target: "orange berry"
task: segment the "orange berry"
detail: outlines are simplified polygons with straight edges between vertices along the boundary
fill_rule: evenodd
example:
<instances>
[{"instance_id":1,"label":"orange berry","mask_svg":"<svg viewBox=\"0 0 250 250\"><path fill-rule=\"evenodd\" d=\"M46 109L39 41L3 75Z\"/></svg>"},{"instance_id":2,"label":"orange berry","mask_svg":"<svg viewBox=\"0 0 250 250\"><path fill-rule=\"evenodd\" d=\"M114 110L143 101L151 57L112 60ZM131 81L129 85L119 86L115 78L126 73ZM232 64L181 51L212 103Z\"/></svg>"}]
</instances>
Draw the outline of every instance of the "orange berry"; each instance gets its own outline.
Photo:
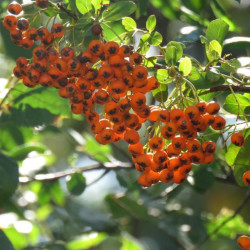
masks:
<instances>
[{"instance_id":1,"label":"orange berry","mask_svg":"<svg viewBox=\"0 0 250 250\"><path fill-rule=\"evenodd\" d=\"M187 107L185 111L185 115L189 117L189 119L194 120L198 117L200 113L198 108L195 106L190 106L188 107Z\"/></svg>"},{"instance_id":2,"label":"orange berry","mask_svg":"<svg viewBox=\"0 0 250 250\"><path fill-rule=\"evenodd\" d=\"M22 6L18 3L16 1L12 1L8 6L8 10L11 14L16 15L20 14L20 13L22 10Z\"/></svg>"},{"instance_id":3,"label":"orange berry","mask_svg":"<svg viewBox=\"0 0 250 250\"><path fill-rule=\"evenodd\" d=\"M168 156L166 152L162 150L157 150L155 154L153 156L153 161L158 164L163 164L168 158Z\"/></svg>"},{"instance_id":4,"label":"orange berry","mask_svg":"<svg viewBox=\"0 0 250 250\"><path fill-rule=\"evenodd\" d=\"M159 120L164 123L166 123L170 121L170 114L169 110L160 110L159 116Z\"/></svg>"},{"instance_id":5,"label":"orange berry","mask_svg":"<svg viewBox=\"0 0 250 250\"><path fill-rule=\"evenodd\" d=\"M139 134L136 130L132 129L128 130L127 130L124 135L124 140L129 144L137 144L139 142L140 138Z\"/></svg>"},{"instance_id":6,"label":"orange berry","mask_svg":"<svg viewBox=\"0 0 250 250\"><path fill-rule=\"evenodd\" d=\"M186 139L184 137L178 136L180 137L174 137L172 140L172 144L175 149L181 149L181 150L185 148L186 146Z\"/></svg>"},{"instance_id":7,"label":"orange berry","mask_svg":"<svg viewBox=\"0 0 250 250\"><path fill-rule=\"evenodd\" d=\"M240 236L237 240L237 242L239 245L243 250L249 250L250 248L250 237L244 235Z\"/></svg>"},{"instance_id":8,"label":"orange berry","mask_svg":"<svg viewBox=\"0 0 250 250\"><path fill-rule=\"evenodd\" d=\"M145 173L143 174L139 177L137 181L138 181L138 182L141 186L150 187L151 185L151 183L146 180L146 174Z\"/></svg>"},{"instance_id":9,"label":"orange berry","mask_svg":"<svg viewBox=\"0 0 250 250\"><path fill-rule=\"evenodd\" d=\"M213 129L218 130L220 130L224 128L226 123L226 122L224 118L220 116L216 116L214 120L214 123L211 125Z\"/></svg>"},{"instance_id":10,"label":"orange berry","mask_svg":"<svg viewBox=\"0 0 250 250\"><path fill-rule=\"evenodd\" d=\"M187 144L187 148L188 152L193 153L199 151L201 147L201 145L199 141L195 139L190 139L192 140L188 140Z\"/></svg>"},{"instance_id":11,"label":"orange berry","mask_svg":"<svg viewBox=\"0 0 250 250\"><path fill-rule=\"evenodd\" d=\"M12 15L8 15L4 17L3 22L4 27L9 30L13 30L17 28L17 17L16 17Z\"/></svg>"},{"instance_id":12,"label":"orange berry","mask_svg":"<svg viewBox=\"0 0 250 250\"><path fill-rule=\"evenodd\" d=\"M38 7L43 9L48 7L49 0L48 2L48 0L36 0L36 4Z\"/></svg>"},{"instance_id":13,"label":"orange berry","mask_svg":"<svg viewBox=\"0 0 250 250\"><path fill-rule=\"evenodd\" d=\"M245 139L242 133L234 133L231 137L231 142L237 146L241 146L240 147L244 145L245 141Z\"/></svg>"},{"instance_id":14,"label":"orange berry","mask_svg":"<svg viewBox=\"0 0 250 250\"><path fill-rule=\"evenodd\" d=\"M149 141L149 147L153 150L155 151L160 150L163 148L164 144L162 138L158 137L159 136L156 136L152 137Z\"/></svg>"},{"instance_id":15,"label":"orange berry","mask_svg":"<svg viewBox=\"0 0 250 250\"><path fill-rule=\"evenodd\" d=\"M104 52L107 56L108 57L109 57L118 53L119 49L119 45L115 42L114 41L111 41L107 42L104 46Z\"/></svg>"},{"instance_id":16,"label":"orange berry","mask_svg":"<svg viewBox=\"0 0 250 250\"><path fill-rule=\"evenodd\" d=\"M163 183L168 183L172 181L173 179L173 171L172 171L168 169L165 169L161 171L160 176L160 181L165 182Z\"/></svg>"},{"instance_id":17,"label":"orange berry","mask_svg":"<svg viewBox=\"0 0 250 250\"><path fill-rule=\"evenodd\" d=\"M179 184L185 181L186 177L186 175L181 169L180 167L179 169L173 172L173 182L177 184Z\"/></svg>"},{"instance_id":18,"label":"orange berry","mask_svg":"<svg viewBox=\"0 0 250 250\"><path fill-rule=\"evenodd\" d=\"M51 31L52 35L57 38L59 38L63 36L65 32L65 30L62 24L60 23L56 23L52 26Z\"/></svg>"},{"instance_id":19,"label":"orange berry","mask_svg":"<svg viewBox=\"0 0 250 250\"><path fill-rule=\"evenodd\" d=\"M218 113L220 109L220 105L216 102L213 102L208 104L206 109L208 114L214 115Z\"/></svg>"},{"instance_id":20,"label":"orange berry","mask_svg":"<svg viewBox=\"0 0 250 250\"><path fill-rule=\"evenodd\" d=\"M246 171L243 175L243 182L246 184L244 185L250 186L250 170L248 171Z\"/></svg>"},{"instance_id":21,"label":"orange berry","mask_svg":"<svg viewBox=\"0 0 250 250\"><path fill-rule=\"evenodd\" d=\"M89 44L88 48L90 52L96 56L100 56L103 53L104 49L104 44L99 40L92 40Z\"/></svg>"},{"instance_id":22,"label":"orange berry","mask_svg":"<svg viewBox=\"0 0 250 250\"><path fill-rule=\"evenodd\" d=\"M145 178L148 183L153 184L157 184L155 183L159 182L160 178L160 174L157 172L150 170L145 172L146 178Z\"/></svg>"},{"instance_id":23,"label":"orange berry","mask_svg":"<svg viewBox=\"0 0 250 250\"><path fill-rule=\"evenodd\" d=\"M214 153L216 148L216 144L215 143L211 141L206 141L208 142L204 142L202 145L202 147L203 153L208 154L212 154Z\"/></svg>"},{"instance_id":24,"label":"orange berry","mask_svg":"<svg viewBox=\"0 0 250 250\"><path fill-rule=\"evenodd\" d=\"M205 114L207 110L206 111L207 105L205 102L198 102L195 106L197 107L200 113L201 114Z\"/></svg>"},{"instance_id":25,"label":"orange berry","mask_svg":"<svg viewBox=\"0 0 250 250\"><path fill-rule=\"evenodd\" d=\"M173 122L177 122L179 119L184 117L185 116L183 111L181 109L175 108L171 110L170 113L170 120Z\"/></svg>"}]
</instances>

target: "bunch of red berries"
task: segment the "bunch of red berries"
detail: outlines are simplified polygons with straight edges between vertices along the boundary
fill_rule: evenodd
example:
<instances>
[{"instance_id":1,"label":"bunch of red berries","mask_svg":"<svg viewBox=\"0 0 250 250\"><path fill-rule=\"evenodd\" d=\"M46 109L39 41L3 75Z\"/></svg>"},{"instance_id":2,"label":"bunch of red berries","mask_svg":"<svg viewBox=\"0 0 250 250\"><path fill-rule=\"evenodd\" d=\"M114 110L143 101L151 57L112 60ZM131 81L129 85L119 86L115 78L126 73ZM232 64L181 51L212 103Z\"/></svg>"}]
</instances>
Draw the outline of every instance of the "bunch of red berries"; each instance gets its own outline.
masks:
<instances>
[{"instance_id":1,"label":"bunch of red berries","mask_svg":"<svg viewBox=\"0 0 250 250\"><path fill-rule=\"evenodd\" d=\"M161 85L154 76L150 76L148 70L143 64L143 57L138 53L134 51L132 46L119 44L113 41L103 42L99 40L94 40L89 43L87 50L79 52L68 46L60 48L56 40L64 35L65 30L62 24L57 23L52 26L51 31L44 27L36 28L31 28L28 20L14 16L22 12L22 6L16 3L11 3L8 8L9 12L15 15L7 15L4 19L4 25L9 30L13 42L28 49L32 47L35 41L41 41L32 51L33 58L29 61L24 57L17 58L14 74L28 87L34 87L38 85L57 88L61 97L70 99L71 109L74 114L84 114L97 141L101 144L106 144L123 140L129 144L128 149L135 164L135 168L142 174L137 181L142 185L148 187L160 181L167 183L171 182L180 183L184 181L192 168L192 164L208 164L213 162L216 145L211 141L197 140L210 125L214 130L222 130L225 126L225 119L218 115L220 107L218 103L214 102L208 104L201 102L183 109L176 107L165 109L164 105L151 107L147 105L147 94ZM143 136L138 132L146 121L152 124L147 131L147 142L144 146L140 141ZM240 147L245 143L239 135L233 135L231 141ZM35 1L39 7L46 8L46 1Z\"/></svg>"}]
</instances>

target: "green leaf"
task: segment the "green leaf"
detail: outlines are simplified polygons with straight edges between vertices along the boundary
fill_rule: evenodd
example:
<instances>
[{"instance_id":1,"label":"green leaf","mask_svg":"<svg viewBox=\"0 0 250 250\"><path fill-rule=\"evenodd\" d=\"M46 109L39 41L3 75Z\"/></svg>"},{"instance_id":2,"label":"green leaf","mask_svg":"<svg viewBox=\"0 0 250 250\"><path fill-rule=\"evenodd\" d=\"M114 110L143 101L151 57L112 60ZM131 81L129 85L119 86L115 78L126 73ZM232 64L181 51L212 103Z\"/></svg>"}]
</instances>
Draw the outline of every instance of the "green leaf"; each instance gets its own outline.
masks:
<instances>
[{"instance_id":1,"label":"green leaf","mask_svg":"<svg viewBox=\"0 0 250 250\"><path fill-rule=\"evenodd\" d=\"M213 184L215 180L215 178L212 172L208 170L207 166L203 165L202 167L202 165L197 168L195 166L193 169L194 174L193 175L194 181L192 184L193 188L200 192L204 192L210 188Z\"/></svg>"},{"instance_id":2,"label":"green leaf","mask_svg":"<svg viewBox=\"0 0 250 250\"><path fill-rule=\"evenodd\" d=\"M183 54L183 48L185 48L185 45L181 43L173 41L172 41L168 43L166 48L165 57L166 62L171 65L175 65L177 61L179 61Z\"/></svg>"},{"instance_id":3,"label":"green leaf","mask_svg":"<svg viewBox=\"0 0 250 250\"><path fill-rule=\"evenodd\" d=\"M91 0L92 5L94 6L95 12L96 14L97 12L97 11L101 9L102 3L104 1L100 0Z\"/></svg>"},{"instance_id":4,"label":"green leaf","mask_svg":"<svg viewBox=\"0 0 250 250\"><path fill-rule=\"evenodd\" d=\"M11 158L6 155L5 155L0 152L0 206L2 206L6 201L6 200L10 198L15 191L18 185L19 180L18 179L19 174L18 173L18 166L16 162Z\"/></svg>"},{"instance_id":5,"label":"green leaf","mask_svg":"<svg viewBox=\"0 0 250 250\"><path fill-rule=\"evenodd\" d=\"M68 179L67 180L67 187L70 193L74 195L81 195L84 191L86 187L86 180L82 174L83 173L76 173L71 175L70 175Z\"/></svg>"},{"instance_id":6,"label":"green leaf","mask_svg":"<svg viewBox=\"0 0 250 250\"><path fill-rule=\"evenodd\" d=\"M156 73L156 77L159 82L161 83L165 83L169 75L168 70L164 69L158 69Z\"/></svg>"},{"instance_id":7,"label":"green leaf","mask_svg":"<svg viewBox=\"0 0 250 250\"><path fill-rule=\"evenodd\" d=\"M137 27L137 25L133 18L129 17L124 17L122 20L122 24L127 31L134 31Z\"/></svg>"},{"instance_id":8,"label":"green leaf","mask_svg":"<svg viewBox=\"0 0 250 250\"><path fill-rule=\"evenodd\" d=\"M156 46L160 45L161 44L163 39L161 34L160 33L156 31L157 32L153 32L150 37L149 42L151 45Z\"/></svg>"},{"instance_id":9,"label":"green leaf","mask_svg":"<svg viewBox=\"0 0 250 250\"><path fill-rule=\"evenodd\" d=\"M14 93L14 107L18 108L23 104L29 104L32 108L36 108L47 109L50 113L63 116L71 116L71 112L70 108L69 101L60 97L58 94L58 90L54 88L47 88L38 86L32 89L30 89L20 84L21 85L17 85L13 90L12 93Z\"/></svg>"},{"instance_id":10,"label":"green leaf","mask_svg":"<svg viewBox=\"0 0 250 250\"><path fill-rule=\"evenodd\" d=\"M222 4L218 3L220 2L216 0L212 0L210 3L211 8L216 18L219 18L224 21L229 25L229 30L232 31L240 31L240 29L235 23L235 22L230 19L228 14L225 9L224 9Z\"/></svg>"},{"instance_id":11,"label":"green leaf","mask_svg":"<svg viewBox=\"0 0 250 250\"><path fill-rule=\"evenodd\" d=\"M128 16L133 13L136 9L136 5L134 2L130 1L120 1L113 4L112 4L103 12L102 17L105 21L114 21L119 20L126 16Z\"/></svg>"},{"instance_id":12,"label":"green leaf","mask_svg":"<svg viewBox=\"0 0 250 250\"><path fill-rule=\"evenodd\" d=\"M91 11L92 9L91 1L87 0L76 0L76 4L77 8L81 14L84 14Z\"/></svg>"},{"instance_id":13,"label":"green leaf","mask_svg":"<svg viewBox=\"0 0 250 250\"><path fill-rule=\"evenodd\" d=\"M86 139L85 150L87 152L91 155L93 156L100 161L103 162L109 161L108 157L107 156L111 154L111 146L109 145L101 145L92 137L88 135L86 135L85 138Z\"/></svg>"},{"instance_id":14,"label":"green leaf","mask_svg":"<svg viewBox=\"0 0 250 250\"><path fill-rule=\"evenodd\" d=\"M106 23L102 23L101 26L105 35L108 41L109 40L120 42L120 37L121 39L124 38L127 34L127 32L122 24L122 20L118 20L120 21L109 22L107 23L109 27L107 27ZM86 45L88 46L88 42ZM118 34L119 36L119 37L117 36Z\"/></svg>"},{"instance_id":15,"label":"green leaf","mask_svg":"<svg viewBox=\"0 0 250 250\"><path fill-rule=\"evenodd\" d=\"M176 64L177 60L177 51L175 46L168 46L166 49L165 55L165 59L168 64L171 65L171 66Z\"/></svg>"},{"instance_id":16,"label":"green leaf","mask_svg":"<svg viewBox=\"0 0 250 250\"><path fill-rule=\"evenodd\" d=\"M2 249L7 250L14 250L14 248L11 243L10 241L6 236L2 230L0 230L0 244Z\"/></svg>"},{"instance_id":17,"label":"green leaf","mask_svg":"<svg viewBox=\"0 0 250 250\"><path fill-rule=\"evenodd\" d=\"M245 96L244 96L240 94L231 94L229 95L228 95L223 106L223 108L227 111L232 114L240 115L241 116L243 115L242 110L244 111L246 108L250 106L250 99ZM239 107L239 103L241 107L240 109ZM237 97L237 102L236 100Z\"/></svg>"},{"instance_id":18,"label":"green leaf","mask_svg":"<svg viewBox=\"0 0 250 250\"><path fill-rule=\"evenodd\" d=\"M206 38L210 41L217 40L222 46L224 38L227 33L229 28L228 24L225 21L218 19L215 20L209 23L206 33Z\"/></svg>"},{"instance_id":19,"label":"green leaf","mask_svg":"<svg viewBox=\"0 0 250 250\"><path fill-rule=\"evenodd\" d=\"M22 104L17 108L11 107L8 113L3 113L1 117L0 118L0 122L5 123L7 122L15 124L17 126L22 126L31 127L48 124L52 124L56 117L57 116L53 114L48 111L49 110L38 108L32 108L30 105L26 104Z\"/></svg>"},{"instance_id":20,"label":"green leaf","mask_svg":"<svg viewBox=\"0 0 250 250\"><path fill-rule=\"evenodd\" d=\"M152 93L155 99L160 102L162 103L166 101L168 97L168 85L164 84L161 84L158 88L152 91Z\"/></svg>"},{"instance_id":21,"label":"green leaf","mask_svg":"<svg viewBox=\"0 0 250 250\"><path fill-rule=\"evenodd\" d=\"M10 156L14 159L18 161L24 160L27 157L30 152L35 151L39 153L44 153L46 150L46 148L40 144L28 145L25 144L18 147L15 147L11 153L10 152Z\"/></svg>"},{"instance_id":22,"label":"green leaf","mask_svg":"<svg viewBox=\"0 0 250 250\"><path fill-rule=\"evenodd\" d=\"M144 59L143 64L145 66L148 68L153 68L155 65L157 61L157 58L155 57L151 57Z\"/></svg>"},{"instance_id":23,"label":"green leaf","mask_svg":"<svg viewBox=\"0 0 250 250\"><path fill-rule=\"evenodd\" d=\"M222 49L222 48L218 41L214 40L210 42L209 45L209 50L213 57L213 59L216 59L221 57Z\"/></svg>"},{"instance_id":24,"label":"green leaf","mask_svg":"<svg viewBox=\"0 0 250 250\"><path fill-rule=\"evenodd\" d=\"M125 217L130 216L140 219L148 219L148 215L146 207L142 204L139 204L135 198L130 197L127 195L122 196L118 196L111 194L109 194L105 199L109 206L112 212L112 216L115 218Z\"/></svg>"},{"instance_id":25,"label":"green leaf","mask_svg":"<svg viewBox=\"0 0 250 250\"><path fill-rule=\"evenodd\" d=\"M191 73L192 67L192 63L190 58L188 57L186 57L180 62L179 67L179 72L180 70L183 74L185 76L189 75L190 71Z\"/></svg>"},{"instance_id":26,"label":"green leaf","mask_svg":"<svg viewBox=\"0 0 250 250\"><path fill-rule=\"evenodd\" d=\"M250 233L249 225L245 222L244 221L241 215L237 214L236 216L232 218L234 212L235 211L223 208L222 208L220 212L216 216L211 214L207 217L208 222L207 223L206 227L207 227L208 234L211 234L211 239L215 239L222 236L229 238L228 237L234 240L237 236L237 235L248 234ZM230 221L221 227L220 226L228 219L231 218ZM220 229L221 230L216 230L216 229L220 227ZM232 248L230 249L234 249L236 248ZM210 233L213 232L212 234Z\"/></svg>"},{"instance_id":27,"label":"green leaf","mask_svg":"<svg viewBox=\"0 0 250 250\"><path fill-rule=\"evenodd\" d=\"M90 234L86 234L77 237L68 243L67 242L66 248L70 250L73 249L89 249L94 247L98 245L107 238L108 235L105 233L91 232Z\"/></svg>"},{"instance_id":28,"label":"green leaf","mask_svg":"<svg viewBox=\"0 0 250 250\"><path fill-rule=\"evenodd\" d=\"M147 20L146 23L146 27L147 29L150 33L155 29L156 25L156 19L155 15L150 15Z\"/></svg>"}]
</instances>

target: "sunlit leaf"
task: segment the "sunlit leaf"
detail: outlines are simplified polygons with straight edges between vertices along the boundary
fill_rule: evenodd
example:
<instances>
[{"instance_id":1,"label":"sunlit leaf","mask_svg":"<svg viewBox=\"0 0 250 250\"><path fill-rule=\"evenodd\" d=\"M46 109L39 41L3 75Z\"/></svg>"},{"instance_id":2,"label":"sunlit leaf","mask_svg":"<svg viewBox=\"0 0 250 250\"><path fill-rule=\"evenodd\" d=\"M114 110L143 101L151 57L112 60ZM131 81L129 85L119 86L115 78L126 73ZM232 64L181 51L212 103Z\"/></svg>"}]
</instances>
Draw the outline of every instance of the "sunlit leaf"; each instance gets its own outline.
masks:
<instances>
[{"instance_id":1,"label":"sunlit leaf","mask_svg":"<svg viewBox=\"0 0 250 250\"><path fill-rule=\"evenodd\" d=\"M81 14L84 14L91 11L92 9L91 1L87 0L76 0L76 4L77 8Z\"/></svg>"},{"instance_id":2,"label":"sunlit leaf","mask_svg":"<svg viewBox=\"0 0 250 250\"><path fill-rule=\"evenodd\" d=\"M192 63L190 58L188 57L186 57L180 62L179 67L179 71L181 71L182 72L184 76L186 76L191 72L192 68Z\"/></svg>"},{"instance_id":3,"label":"sunlit leaf","mask_svg":"<svg viewBox=\"0 0 250 250\"><path fill-rule=\"evenodd\" d=\"M147 30L151 33L155 28L156 24L156 19L155 15L150 15L147 20L146 22L146 26Z\"/></svg>"},{"instance_id":4,"label":"sunlit leaf","mask_svg":"<svg viewBox=\"0 0 250 250\"><path fill-rule=\"evenodd\" d=\"M122 20L122 24L127 31L134 31L136 29L137 25L133 18L129 17L124 17Z\"/></svg>"},{"instance_id":5,"label":"sunlit leaf","mask_svg":"<svg viewBox=\"0 0 250 250\"><path fill-rule=\"evenodd\" d=\"M223 40L226 35L228 31L229 26L223 20L217 19L209 23L206 33L206 38L210 41L217 40L221 45L223 44Z\"/></svg>"},{"instance_id":6,"label":"sunlit leaf","mask_svg":"<svg viewBox=\"0 0 250 250\"><path fill-rule=\"evenodd\" d=\"M121 20L124 16L128 16L133 13L136 9L136 5L134 2L130 1L119 1L107 7L107 9L103 11L102 18L106 21L112 21Z\"/></svg>"}]
</instances>

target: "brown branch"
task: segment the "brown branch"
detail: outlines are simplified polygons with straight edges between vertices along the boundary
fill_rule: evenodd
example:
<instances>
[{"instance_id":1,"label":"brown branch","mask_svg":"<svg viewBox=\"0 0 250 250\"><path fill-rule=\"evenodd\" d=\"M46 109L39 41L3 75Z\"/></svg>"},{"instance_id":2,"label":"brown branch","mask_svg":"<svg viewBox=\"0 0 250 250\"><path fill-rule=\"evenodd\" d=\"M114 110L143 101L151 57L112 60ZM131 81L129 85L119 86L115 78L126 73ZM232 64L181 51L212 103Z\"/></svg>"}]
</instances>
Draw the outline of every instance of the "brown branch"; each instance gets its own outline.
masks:
<instances>
[{"instance_id":1,"label":"brown branch","mask_svg":"<svg viewBox=\"0 0 250 250\"><path fill-rule=\"evenodd\" d=\"M246 196L242 202L240 204L235 210L233 214L228 218L225 220L209 234L206 235L203 240L198 243L195 247L187 250L192 250L199 249L201 245L203 245L206 241L210 239L211 236L217 233L217 232L237 215L238 215L244 206L246 205L250 198L250 192L248 192Z\"/></svg>"},{"instance_id":2,"label":"brown branch","mask_svg":"<svg viewBox=\"0 0 250 250\"><path fill-rule=\"evenodd\" d=\"M203 95L208 93L220 91L226 91L231 92L231 91L228 85L220 85L222 86L218 86L211 88L210 89L203 92L198 95ZM231 88L236 92L241 92L250 93L250 87L245 86L241 86L231 85Z\"/></svg>"},{"instance_id":3,"label":"brown branch","mask_svg":"<svg viewBox=\"0 0 250 250\"><path fill-rule=\"evenodd\" d=\"M63 171L52 173L42 174L38 174L32 177L24 176L26 177L20 177L19 180L20 183L23 184L29 183L33 181L51 181L59 179L75 173L87 172L88 171L106 169L104 170L109 170L128 169L132 169L133 165L130 163L126 163L118 161L114 161L116 162L99 163L101 162L96 163L96 164L89 167L71 168Z\"/></svg>"},{"instance_id":4,"label":"brown branch","mask_svg":"<svg viewBox=\"0 0 250 250\"><path fill-rule=\"evenodd\" d=\"M78 19L77 15L71 12L67 9L64 7L62 2L58 3L57 2L57 7L62 11L66 13L69 17L71 17L76 21L78 21Z\"/></svg>"}]
</instances>

